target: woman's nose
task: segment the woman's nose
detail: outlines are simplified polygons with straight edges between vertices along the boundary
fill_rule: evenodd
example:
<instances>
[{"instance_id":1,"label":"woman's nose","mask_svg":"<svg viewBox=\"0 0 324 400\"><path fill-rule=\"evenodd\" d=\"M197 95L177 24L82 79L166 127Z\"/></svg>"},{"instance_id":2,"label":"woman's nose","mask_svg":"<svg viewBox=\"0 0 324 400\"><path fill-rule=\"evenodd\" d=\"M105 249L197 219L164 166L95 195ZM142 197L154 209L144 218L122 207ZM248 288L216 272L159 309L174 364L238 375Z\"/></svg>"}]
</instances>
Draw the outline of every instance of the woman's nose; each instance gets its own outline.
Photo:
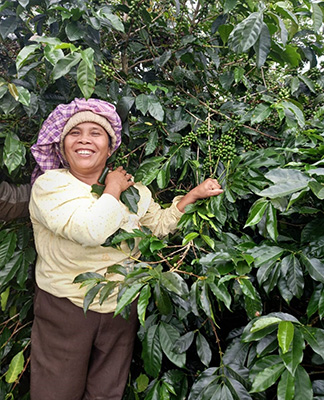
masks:
<instances>
[{"instance_id":1,"label":"woman's nose","mask_svg":"<svg viewBox=\"0 0 324 400\"><path fill-rule=\"evenodd\" d=\"M79 142L82 143L87 143L91 142L91 137L89 135L85 134L81 134L79 138Z\"/></svg>"}]
</instances>

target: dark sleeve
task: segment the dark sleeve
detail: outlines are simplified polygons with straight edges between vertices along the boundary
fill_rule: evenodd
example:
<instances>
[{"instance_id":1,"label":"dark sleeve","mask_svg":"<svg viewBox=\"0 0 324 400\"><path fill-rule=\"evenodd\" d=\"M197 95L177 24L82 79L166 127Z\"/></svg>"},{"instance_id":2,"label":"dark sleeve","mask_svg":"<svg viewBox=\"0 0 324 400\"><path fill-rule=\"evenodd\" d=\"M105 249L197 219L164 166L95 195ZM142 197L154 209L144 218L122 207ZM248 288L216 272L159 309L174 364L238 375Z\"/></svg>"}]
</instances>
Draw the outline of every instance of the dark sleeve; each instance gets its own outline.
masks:
<instances>
[{"instance_id":1,"label":"dark sleeve","mask_svg":"<svg viewBox=\"0 0 324 400\"><path fill-rule=\"evenodd\" d=\"M14 185L4 181L0 183L0 220L9 221L14 219L28 216L29 214L28 208L30 196L30 192L31 188L29 184Z\"/></svg>"}]
</instances>

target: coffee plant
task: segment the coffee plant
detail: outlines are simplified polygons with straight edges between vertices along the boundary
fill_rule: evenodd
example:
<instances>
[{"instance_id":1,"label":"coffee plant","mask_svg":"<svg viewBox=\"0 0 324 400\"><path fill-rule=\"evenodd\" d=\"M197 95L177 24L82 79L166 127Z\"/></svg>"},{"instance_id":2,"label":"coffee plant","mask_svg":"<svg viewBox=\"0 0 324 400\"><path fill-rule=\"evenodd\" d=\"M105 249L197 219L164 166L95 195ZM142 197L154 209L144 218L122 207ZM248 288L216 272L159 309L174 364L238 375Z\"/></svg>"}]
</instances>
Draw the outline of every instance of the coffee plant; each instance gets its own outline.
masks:
<instances>
[{"instance_id":1,"label":"coffee plant","mask_svg":"<svg viewBox=\"0 0 324 400\"><path fill-rule=\"evenodd\" d=\"M303 400L324 398L324 222L323 211L324 187L323 2L306 0L268 1L247 0L189 1L119 0L0 0L0 153L1 179L18 185L29 182L34 163L30 149L45 118L58 104L70 102L76 97L96 97L115 104L123 122L123 144L110 161L112 166L123 165L138 180L148 186L162 207L167 206L174 196L183 194L209 176L217 178L225 191L222 195L190 205L180 220L177 232L165 238L158 238L145 229L132 232L119 231L103 245L118 247L123 240L131 246L135 239L140 241L141 258L132 261L131 272L118 265L111 267L126 278L119 285L119 298L116 313L127 317L128 305L137 297L139 326L131 370L124 400L247 400L256 399ZM34 267L36 255L30 221L26 218L0 224L0 400L29 400L30 333L33 317ZM104 301L112 286L104 277L88 273L75 278L75 285L89 285L84 304L85 313L96 294ZM123 197L129 207L134 206L137 193L131 192Z\"/></svg>"}]
</instances>

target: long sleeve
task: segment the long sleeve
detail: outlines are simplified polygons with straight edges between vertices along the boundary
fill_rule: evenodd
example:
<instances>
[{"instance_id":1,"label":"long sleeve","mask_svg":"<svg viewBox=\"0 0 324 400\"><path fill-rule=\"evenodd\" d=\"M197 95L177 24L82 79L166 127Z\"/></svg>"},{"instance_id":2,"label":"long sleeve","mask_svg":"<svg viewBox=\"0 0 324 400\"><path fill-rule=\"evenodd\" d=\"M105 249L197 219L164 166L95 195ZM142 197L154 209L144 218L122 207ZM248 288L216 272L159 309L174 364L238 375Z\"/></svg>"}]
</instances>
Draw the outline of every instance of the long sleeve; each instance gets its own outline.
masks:
<instances>
[{"instance_id":1,"label":"long sleeve","mask_svg":"<svg viewBox=\"0 0 324 400\"><path fill-rule=\"evenodd\" d=\"M9 221L18 218L26 217L29 215L28 208L29 201L30 197L30 191L31 189L29 184L14 185L4 181L0 183L0 220Z\"/></svg>"},{"instance_id":2,"label":"long sleeve","mask_svg":"<svg viewBox=\"0 0 324 400\"><path fill-rule=\"evenodd\" d=\"M100 245L110 236L120 228L124 217L125 211L121 204L112 196L108 194L103 194L99 199L91 194L89 186L79 181L67 172L58 171L54 170L39 177L33 185L30 206L30 211L32 222L40 223L55 235L62 237L85 246L96 246Z\"/></svg>"},{"instance_id":3,"label":"long sleeve","mask_svg":"<svg viewBox=\"0 0 324 400\"><path fill-rule=\"evenodd\" d=\"M148 227L156 236L161 237L165 236L169 233L172 233L176 230L178 222L183 214L177 207L178 202L181 200L182 196L178 196L174 198L172 203L170 207L164 209L160 207L160 205L152 200L148 209L146 213L140 220L141 225Z\"/></svg>"}]
</instances>

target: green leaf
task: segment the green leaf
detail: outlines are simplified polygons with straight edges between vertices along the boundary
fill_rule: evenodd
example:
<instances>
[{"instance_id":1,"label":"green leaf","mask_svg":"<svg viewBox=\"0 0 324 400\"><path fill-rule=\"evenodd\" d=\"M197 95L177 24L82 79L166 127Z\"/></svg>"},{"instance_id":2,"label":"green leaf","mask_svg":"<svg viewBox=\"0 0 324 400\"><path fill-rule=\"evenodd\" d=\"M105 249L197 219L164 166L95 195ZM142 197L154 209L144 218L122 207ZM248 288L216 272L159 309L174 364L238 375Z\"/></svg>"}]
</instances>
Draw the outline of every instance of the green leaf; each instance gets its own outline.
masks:
<instances>
[{"instance_id":1,"label":"green leaf","mask_svg":"<svg viewBox=\"0 0 324 400\"><path fill-rule=\"evenodd\" d=\"M264 316L265 317L261 317L254 322L251 329L251 333L256 332L265 328L271 325L275 325L280 323L281 321L281 319L276 317L272 317Z\"/></svg>"},{"instance_id":2,"label":"green leaf","mask_svg":"<svg viewBox=\"0 0 324 400\"><path fill-rule=\"evenodd\" d=\"M266 103L259 103L255 108L253 111L251 118L251 124L260 123L270 116L269 115L273 112L273 111L271 107Z\"/></svg>"},{"instance_id":3,"label":"green leaf","mask_svg":"<svg viewBox=\"0 0 324 400\"><path fill-rule=\"evenodd\" d=\"M84 97L87 99L91 97L94 91L96 82L96 74L93 62L94 62L93 55L94 57L94 50L89 48L84 51L81 51L82 60L80 62L77 71L77 82L80 89Z\"/></svg>"},{"instance_id":4,"label":"green leaf","mask_svg":"<svg viewBox=\"0 0 324 400\"><path fill-rule=\"evenodd\" d=\"M72 22L68 22L65 27L65 32L69 40L70 41L74 41L79 40L83 38L86 32L84 30L77 22L71 21Z\"/></svg>"},{"instance_id":5,"label":"green leaf","mask_svg":"<svg viewBox=\"0 0 324 400\"><path fill-rule=\"evenodd\" d=\"M9 233L3 230L4 231L0 231L0 268L4 266L9 260L12 256L14 252L16 245L17 241L17 237L15 233L13 232L9 232Z\"/></svg>"},{"instance_id":6,"label":"green leaf","mask_svg":"<svg viewBox=\"0 0 324 400\"><path fill-rule=\"evenodd\" d=\"M184 246L199 236L199 233L197 232L191 232L189 233L184 237L182 241L182 245Z\"/></svg>"},{"instance_id":7,"label":"green leaf","mask_svg":"<svg viewBox=\"0 0 324 400\"><path fill-rule=\"evenodd\" d=\"M150 98L148 106L148 111L151 116L157 120L162 122L164 118L164 111L162 106L158 99L154 96L150 96Z\"/></svg>"},{"instance_id":8,"label":"green leaf","mask_svg":"<svg viewBox=\"0 0 324 400\"><path fill-rule=\"evenodd\" d=\"M6 166L10 174L14 171L20 166L24 165L26 162L25 154L26 156L26 150L22 142L9 134L7 134L6 137L3 150L3 159Z\"/></svg>"},{"instance_id":9,"label":"green leaf","mask_svg":"<svg viewBox=\"0 0 324 400\"><path fill-rule=\"evenodd\" d=\"M15 14L14 16L11 16L4 19L2 19L0 26L0 33L2 37L3 41L4 40L8 37L8 35L12 33L17 29L18 25L18 19Z\"/></svg>"},{"instance_id":10,"label":"green leaf","mask_svg":"<svg viewBox=\"0 0 324 400\"><path fill-rule=\"evenodd\" d=\"M229 37L229 45L232 50L237 53L245 52L253 46L257 41L263 27L263 14L260 12L254 12L236 26L231 33Z\"/></svg>"},{"instance_id":11,"label":"green leaf","mask_svg":"<svg viewBox=\"0 0 324 400\"><path fill-rule=\"evenodd\" d=\"M321 200L323 200L324 198L324 187L322 183L315 181L310 181L308 185L312 191L316 196L318 198Z\"/></svg>"},{"instance_id":12,"label":"green leaf","mask_svg":"<svg viewBox=\"0 0 324 400\"><path fill-rule=\"evenodd\" d=\"M139 192L137 188L133 186L130 186L127 190L123 191L120 197L120 200L128 207L130 211L136 214L138 210L138 203L140 199L140 197Z\"/></svg>"},{"instance_id":13,"label":"green leaf","mask_svg":"<svg viewBox=\"0 0 324 400\"><path fill-rule=\"evenodd\" d=\"M216 284L212 282L210 282L209 285L210 288L213 293L217 299L223 302L227 308L231 311L230 306L231 308L232 298L227 288L224 284L220 283Z\"/></svg>"},{"instance_id":14,"label":"green leaf","mask_svg":"<svg viewBox=\"0 0 324 400\"><path fill-rule=\"evenodd\" d=\"M136 386L138 394L139 393L144 392L147 388L149 383L149 379L146 374L141 374L137 377L136 382Z\"/></svg>"},{"instance_id":15,"label":"green leaf","mask_svg":"<svg viewBox=\"0 0 324 400\"><path fill-rule=\"evenodd\" d=\"M116 287L119 283L119 281L107 281L100 291L99 304L102 305L105 300L113 293Z\"/></svg>"},{"instance_id":16,"label":"green leaf","mask_svg":"<svg viewBox=\"0 0 324 400\"><path fill-rule=\"evenodd\" d=\"M180 336L180 332L171 325L161 321L159 327L159 336L162 349L164 353L170 361L180 368L182 368L185 366L186 358L186 354L180 354L176 353L172 350L173 346L176 341Z\"/></svg>"},{"instance_id":17,"label":"green leaf","mask_svg":"<svg viewBox=\"0 0 324 400\"><path fill-rule=\"evenodd\" d=\"M208 283L203 281L202 283L201 281L201 292L199 298L201 307L209 319L210 318L216 325L216 321L214 315L212 303L209 297L208 290L209 286Z\"/></svg>"},{"instance_id":18,"label":"green leaf","mask_svg":"<svg viewBox=\"0 0 324 400\"><path fill-rule=\"evenodd\" d=\"M18 271L23 264L23 254L20 252L13 255L13 256L5 265L0 271L0 287L6 284L17 275Z\"/></svg>"},{"instance_id":19,"label":"green leaf","mask_svg":"<svg viewBox=\"0 0 324 400\"><path fill-rule=\"evenodd\" d=\"M264 23L263 23L259 38L254 46L254 48L256 55L256 63L258 68L260 68L264 65L267 58L270 52L271 46L271 37L268 26ZM264 103L259 103L262 104Z\"/></svg>"},{"instance_id":20,"label":"green leaf","mask_svg":"<svg viewBox=\"0 0 324 400\"><path fill-rule=\"evenodd\" d=\"M64 53L62 49L57 49L54 47L50 45L46 45L44 49L44 56L47 61L53 66L61 59L64 58Z\"/></svg>"},{"instance_id":21,"label":"green leaf","mask_svg":"<svg viewBox=\"0 0 324 400\"><path fill-rule=\"evenodd\" d=\"M159 188L162 189L166 188L170 181L170 162L166 162L158 173L157 178L156 176L156 181Z\"/></svg>"},{"instance_id":22,"label":"green leaf","mask_svg":"<svg viewBox=\"0 0 324 400\"><path fill-rule=\"evenodd\" d=\"M303 254L302 253L301 258L309 274L314 280L319 282L324 283L324 263L318 259L316 258L309 258L305 255Z\"/></svg>"},{"instance_id":23,"label":"green leaf","mask_svg":"<svg viewBox=\"0 0 324 400\"><path fill-rule=\"evenodd\" d=\"M324 357L324 331L323 329L306 326L305 326L301 328L301 329L305 339L311 347L315 353L319 354L323 359Z\"/></svg>"},{"instance_id":24,"label":"green leaf","mask_svg":"<svg viewBox=\"0 0 324 400\"><path fill-rule=\"evenodd\" d=\"M150 99L148 95L142 94L141 94L137 96L135 100L135 104L137 109L142 112L143 116L144 115L148 112L149 107L149 103Z\"/></svg>"},{"instance_id":25,"label":"green leaf","mask_svg":"<svg viewBox=\"0 0 324 400\"><path fill-rule=\"evenodd\" d=\"M212 353L208 342L204 336L199 332L198 331L196 338L196 342L197 352L200 359L203 364L207 367L208 367L211 361L212 355Z\"/></svg>"},{"instance_id":26,"label":"green leaf","mask_svg":"<svg viewBox=\"0 0 324 400\"><path fill-rule=\"evenodd\" d=\"M305 124L305 120L303 111L293 103L288 101L284 101L280 103L283 106L284 110L289 111L294 115L298 124L301 128L303 128Z\"/></svg>"},{"instance_id":27,"label":"green leaf","mask_svg":"<svg viewBox=\"0 0 324 400\"><path fill-rule=\"evenodd\" d=\"M300 263L298 259L292 254L290 254L282 259L281 264L281 268L282 274L286 280L288 286L290 290L297 298L301 297L303 293L304 283L303 271Z\"/></svg>"},{"instance_id":28,"label":"green leaf","mask_svg":"<svg viewBox=\"0 0 324 400\"><path fill-rule=\"evenodd\" d=\"M266 213L266 228L268 233L270 237L273 241L277 241L278 234L277 223L277 216L275 207L271 204L270 203Z\"/></svg>"},{"instance_id":29,"label":"green leaf","mask_svg":"<svg viewBox=\"0 0 324 400\"><path fill-rule=\"evenodd\" d=\"M58 61L56 65L54 67L52 72L52 76L53 80L57 80L63 76L67 75L75 65L79 63L81 59L81 54L76 52L69 54L63 58L59 60Z\"/></svg>"},{"instance_id":30,"label":"green leaf","mask_svg":"<svg viewBox=\"0 0 324 400\"><path fill-rule=\"evenodd\" d=\"M116 309L113 316L117 316L120 312L121 313L124 308L133 301L140 291L141 289L144 285L144 283L135 283L124 291L120 299L118 300Z\"/></svg>"},{"instance_id":31,"label":"green leaf","mask_svg":"<svg viewBox=\"0 0 324 400\"><path fill-rule=\"evenodd\" d=\"M244 226L244 228L255 225L260 222L264 214L269 203L269 200L262 198L256 201L252 206L249 211L248 218Z\"/></svg>"},{"instance_id":32,"label":"green leaf","mask_svg":"<svg viewBox=\"0 0 324 400\"><path fill-rule=\"evenodd\" d=\"M297 371L296 369L295 384L295 395L294 400L311 400L314 398L313 395L312 384L309 376L305 369L301 366L298 366Z\"/></svg>"},{"instance_id":33,"label":"green leaf","mask_svg":"<svg viewBox=\"0 0 324 400\"><path fill-rule=\"evenodd\" d=\"M252 255L254 259L254 263L257 268L261 267L266 264L273 264L277 261L279 261L281 256L285 251L286 250L278 246L269 246L265 244L261 245L260 245L253 249L249 251L249 255L250 253Z\"/></svg>"},{"instance_id":34,"label":"green leaf","mask_svg":"<svg viewBox=\"0 0 324 400\"><path fill-rule=\"evenodd\" d=\"M83 309L85 315L91 304L94 300L100 290L104 285L103 283L99 283L101 284L97 284L89 290L87 292L84 298L83 305Z\"/></svg>"},{"instance_id":35,"label":"green leaf","mask_svg":"<svg viewBox=\"0 0 324 400\"><path fill-rule=\"evenodd\" d=\"M145 334L144 339L142 343L142 359L144 363L144 367L147 374L155 378L157 377L161 369L162 359L162 352L159 337L159 329L158 325L151 325Z\"/></svg>"},{"instance_id":36,"label":"green leaf","mask_svg":"<svg viewBox=\"0 0 324 400\"><path fill-rule=\"evenodd\" d=\"M23 350L19 352L12 358L12 359L10 363L9 368L5 375L6 382L9 383L14 383L18 378L24 368L24 359Z\"/></svg>"},{"instance_id":37,"label":"green leaf","mask_svg":"<svg viewBox=\"0 0 324 400\"><path fill-rule=\"evenodd\" d=\"M277 399L280 400L292 400L294 399L295 389L295 380L293 376L291 375L289 371L284 371L282 375L278 384L277 393Z\"/></svg>"},{"instance_id":38,"label":"green leaf","mask_svg":"<svg viewBox=\"0 0 324 400\"><path fill-rule=\"evenodd\" d=\"M266 173L265 177L275 183L275 184L266 189L265 189L258 193L259 196L268 197L272 199L285 196L297 192L306 188L311 178L307 177L307 175L297 170L287 169L283 169L279 168Z\"/></svg>"},{"instance_id":39,"label":"green leaf","mask_svg":"<svg viewBox=\"0 0 324 400\"><path fill-rule=\"evenodd\" d=\"M98 15L102 20L103 23L108 23L108 25L110 25L116 30L120 32L125 33L124 25L123 24L121 20L115 15L111 13L110 9L106 6L105 6L99 11Z\"/></svg>"},{"instance_id":40,"label":"green leaf","mask_svg":"<svg viewBox=\"0 0 324 400\"><path fill-rule=\"evenodd\" d=\"M162 315L170 315L172 312L172 303L169 295L167 291L162 287L161 286L159 282L157 282L154 287L154 297L156 306L159 311Z\"/></svg>"},{"instance_id":41,"label":"green leaf","mask_svg":"<svg viewBox=\"0 0 324 400\"><path fill-rule=\"evenodd\" d=\"M17 71L21 69L24 64L28 61L29 57L35 53L40 47L40 44L29 45L22 48L19 52L16 58L16 67Z\"/></svg>"},{"instance_id":42,"label":"green leaf","mask_svg":"<svg viewBox=\"0 0 324 400\"><path fill-rule=\"evenodd\" d=\"M231 11L236 7L238 0L225 0L224 5L224 14L226 14Z\"/></svg>"},{"instance_id":43,"label":"green leaf","mask_svg":"<svg viewBox=\"0 0 324 400\"><path fill-rule=\"evenodd\" d=\"M176 353L183 353L187 351L193 342L195 336L195 332L193 331L189 331L191 332L188 332L184 335L178 338L175 342L172 348L172 352L173 351Z\"/></svg>"},{"instance_id":44,"label":"green leaf","mask_svg":"<svg viewBox=\"0 0 324 400\"><path fill-rule=\"evenodd\" d=\"M100 274L92 272L88 272L84 273L77 275L73 281L73 283L81 283L85 281L93 279L98 281L99 282L105 280L104 276Z\"/></svg>"},{"instance_id":45,"label":"green leaf","mask_svg":"<svg viewBox=\"0 0 324 400\"><path fill-rule=\"evenodd\" d=\"M219 222L223 225L225 224L227 217L227 210L224 203L225 199L224 194L219 194L221 195L211 197L209 204L209 208L211 212Z\"/></svg>"},{"instance_id":46,"label":"green leaf","mask_svg":"<svg viewBox=\"0 0 324 400\"><path fill-rule=\"evenodd\" d=\"M287 353L289 350L292 341L294 336L294 325L289 321L280 321L278 327L278 331L277 335L278 339L278 342L283 354Z\"/></svg>"},{"instance_id":47,"label":"green leaf","mask_svg":"<svg viewBox=\"0 0 324 400\"><path fill-rule=\"evenodd\" d=\"M163 273L162 274L161 279L161 283L166 289L172 293L174 293L181 297L186 298L189 294L187 283L184 280L179 274L175 272L168 271Z\"/></svg>"},{"instance_id":48,"label":"green leaf","mask_svg":"<svg viewBox=\"0 0 324 400\"><path fill-rule=\"evenodd\" d=\"M250 392L253 393L257 393L265 391L267 389L273 385L274 385L285 369L285 367L283 363L278 363L278 364L270 366L259 373L257 375L253 381L252 388Z\"/></svg>"},{"instance_id":49,"label":"green leaf","mask_svg":"<svg viewBox=\"0 0 324 400\"><path fill-rule=\"evenodd\" d=\"M141 290L137 306L138 317L141 324L143 327L145 324L145 318L147 307L148 306L151 295L151 290L149 285L145 285Z\"/></svg>"},{"instance_id":50,"label":"green leaf","mask_svg":"<svg viewBox=\"0 0 324 400\"><path fill-rule=\"evenodd\" d=\"M146 144L145 149L145 155L149 155L153 153L155 150L158 144L158 138L159 140L158 133L156 130L154 130L150 132L149 138Z\"/></svg>"},{"instance_id":51,"label":"green leaf","mask_svg":"<svg viewBox=\"0 0 324 400\"><path fill-rule=\"evenodd\" d=\"M321 7L316 3L312 2L312 10L313 30L316 32L320 31L323 25L323 13Z\"/></svg>"},{"instance_id":52,"label":"green leaf","mask_svg":"<svg viewBox=\"0 0 324 400\"><path fill-rule=\"evenodd\" d=\"M295 373L298 366L302 362L303 358L303 351L305 348L305 343L304 338L301 332L300 328L295 326L294 329L294 334L293 339L290 346L291 346L290 350L284 354L281 354L281 357L287 369L293 377Z\"/></svg>"},{"instance_id":53,"label":"green leaf","mask_svg":"<svg viewBox=\"0 0 324 400\"><path fill-rule=\"evenodd\" d=\"M18 96L18 101L25 106L27 106L28 107L30 105L31 95L28 89L25 88L20 86L17 86Z\"/></svg>"}]
</instances>

